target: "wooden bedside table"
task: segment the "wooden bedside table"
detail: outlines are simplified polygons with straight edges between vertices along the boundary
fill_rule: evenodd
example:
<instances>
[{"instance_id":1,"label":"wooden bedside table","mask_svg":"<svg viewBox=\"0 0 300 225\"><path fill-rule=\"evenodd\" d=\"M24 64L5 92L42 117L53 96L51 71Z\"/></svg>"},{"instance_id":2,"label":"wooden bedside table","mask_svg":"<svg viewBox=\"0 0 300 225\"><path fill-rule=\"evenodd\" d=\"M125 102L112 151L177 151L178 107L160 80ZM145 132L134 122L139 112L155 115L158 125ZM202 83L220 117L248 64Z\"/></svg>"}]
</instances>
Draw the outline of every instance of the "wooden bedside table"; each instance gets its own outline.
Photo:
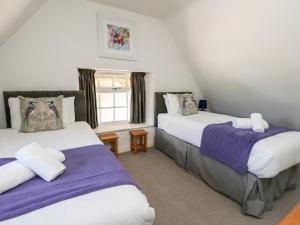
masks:
<instances>
[{"instance_id":1,"label":"wooden bedside table","mask_svg":"<svg viewBox=\"0 0 300 225\"><path fill-rule=\"evenodd\" d=\"M104 144L111 144L111 150L117 158L118 156L118 140L119 136L115 133L105 133L107 134L102 134L98 135L98 136L103 143Z\"/></svg>"},{"instance_id":2,"label":"wooden bedside table","mask_svg":"<svg viewBox=\"0 0 300 225\"><path fill-rule=\"evenodd\" d=\"M133 130L129 131L130 135L130 139L131 152L132 150L134 154L138 152L138 150L143 149L144 149L144 152L147 152L147 138L148 132L144 130Z\"/></svg>"}]
</instances>

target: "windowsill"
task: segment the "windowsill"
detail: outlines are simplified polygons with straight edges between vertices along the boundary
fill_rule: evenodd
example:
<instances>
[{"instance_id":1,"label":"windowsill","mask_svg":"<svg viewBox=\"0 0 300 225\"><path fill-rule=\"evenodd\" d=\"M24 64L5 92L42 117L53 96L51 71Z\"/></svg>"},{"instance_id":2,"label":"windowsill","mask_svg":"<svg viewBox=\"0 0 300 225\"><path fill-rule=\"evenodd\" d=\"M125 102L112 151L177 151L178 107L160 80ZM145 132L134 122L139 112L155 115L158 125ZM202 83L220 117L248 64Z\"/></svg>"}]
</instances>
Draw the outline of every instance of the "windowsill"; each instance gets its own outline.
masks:
<instances>
[{"instance_id":1,"label":"windowsill","mask_svg":"<svg viewBox=\"0 0 300 225\"><path fill-rule=\"evenodd\" d=\"M106 124L100 124L96 129L95 127L94 131L96 134L112 132L123 131L125 131L133 129L145 128L149 127L153 127L155 125L148 123L137 124L121 123L108 123Z\"/></svg>"}]
</instances>

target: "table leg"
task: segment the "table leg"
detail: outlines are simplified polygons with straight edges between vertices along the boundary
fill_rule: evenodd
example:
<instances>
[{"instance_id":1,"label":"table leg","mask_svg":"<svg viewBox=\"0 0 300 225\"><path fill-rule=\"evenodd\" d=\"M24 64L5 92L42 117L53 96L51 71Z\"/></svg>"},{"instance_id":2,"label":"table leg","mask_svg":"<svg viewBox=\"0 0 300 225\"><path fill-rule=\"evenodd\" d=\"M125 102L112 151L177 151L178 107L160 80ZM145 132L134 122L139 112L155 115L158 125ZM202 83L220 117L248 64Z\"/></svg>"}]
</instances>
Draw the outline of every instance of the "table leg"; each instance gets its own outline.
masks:
<instances>
[{"instance_id":1,"label":"table leg","mask_svg":"<svg viewBox=\"0 0 300 225\"><path fill-rule=\"evenodd\" d=\"M135 155L137 152L137 137L133 136L133 149Z\"/></svg>"},{"instance_id":2,"label":"table leg","mask_svg":"<svg viewBox=\"0 0 300 225\"><path fill-rule=\"evenodd\" d=\"M144 151L147 152L147 133L144 137Z\"/></svg>"},{"instance_id":3,"label":"table leg","mask_svg":"<svg viewBox=\"0 0 300 225\"><path fill-rule=\"evenodd\" d=\"M115 140L114 143L114 152L116 157L118 158L118 140Z\"/></svg>"}]
</instances>

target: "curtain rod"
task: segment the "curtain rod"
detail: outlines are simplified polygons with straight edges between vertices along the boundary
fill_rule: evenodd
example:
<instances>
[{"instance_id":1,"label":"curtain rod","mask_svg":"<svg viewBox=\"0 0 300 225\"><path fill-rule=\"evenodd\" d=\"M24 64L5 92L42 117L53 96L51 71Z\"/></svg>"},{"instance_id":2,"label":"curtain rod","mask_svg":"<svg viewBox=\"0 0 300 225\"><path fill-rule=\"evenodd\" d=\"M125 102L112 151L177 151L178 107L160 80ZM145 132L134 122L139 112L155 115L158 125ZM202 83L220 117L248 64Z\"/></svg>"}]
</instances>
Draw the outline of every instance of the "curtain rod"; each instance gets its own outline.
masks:
<instances>
[{"instance_id":1,"label":"curtain rod","mask_svg":"<svg viewBox=\"0 0 300 225\"><path fill-rule=\"evenodd\" d=\"M137 72L143 72L149 74L152 72L140 71L127 70L123 70L111 69L95 69L96 71L105 72L123 72L124 74L124 72L128 73Z\"/></svg>"},{"instance_id":2,"label":"curtain rod","mask_svg":"<svg viewBox=\"0 0 300 225\"><path fill-rule=\"evenodd\" d=\"M124 70L107 69L106 69L93 69L100 72L105 72L116 73L120 72L118 73L127 73L138 72L142 72L147 74L151 74L151 72L140 71ZM89 68L80 67L77 69L87 69Z\"/></svg>"}]
</instances>

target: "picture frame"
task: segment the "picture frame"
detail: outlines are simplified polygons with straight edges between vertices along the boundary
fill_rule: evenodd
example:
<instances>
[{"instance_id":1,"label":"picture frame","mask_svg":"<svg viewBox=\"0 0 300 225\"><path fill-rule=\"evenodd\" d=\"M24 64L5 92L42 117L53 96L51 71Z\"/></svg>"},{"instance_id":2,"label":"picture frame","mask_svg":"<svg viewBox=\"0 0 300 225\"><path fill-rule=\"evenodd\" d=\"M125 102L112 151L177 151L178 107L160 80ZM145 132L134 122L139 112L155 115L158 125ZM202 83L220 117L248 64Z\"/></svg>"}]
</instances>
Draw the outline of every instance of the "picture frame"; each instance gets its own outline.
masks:
<instances>
[{"instance_id":1,"label":"picture frame","mask_svg":"<svg viewBox=\"0 0 300 225\"><path fill-rule=\"evenodd\" d=\"M134 22L124 19L104 14L98 11L98 31L99 57L108 58L137 61L137 40L136 25Z\"/></svg>"}]
</instances>

